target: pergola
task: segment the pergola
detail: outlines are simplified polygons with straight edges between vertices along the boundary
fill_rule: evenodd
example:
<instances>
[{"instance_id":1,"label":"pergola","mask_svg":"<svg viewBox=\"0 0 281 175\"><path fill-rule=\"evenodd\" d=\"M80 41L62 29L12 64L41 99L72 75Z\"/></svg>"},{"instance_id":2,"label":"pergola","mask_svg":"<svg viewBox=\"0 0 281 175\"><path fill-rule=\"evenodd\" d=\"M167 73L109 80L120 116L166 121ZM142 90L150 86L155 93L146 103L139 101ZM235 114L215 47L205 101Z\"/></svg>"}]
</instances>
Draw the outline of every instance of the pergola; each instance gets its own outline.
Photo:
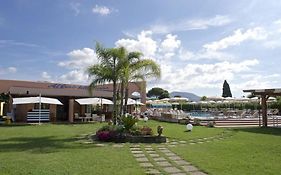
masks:
<instances>
[{"instance_id":1,"label":"pergola","mask_svg":"<svg viewBox=\"0 0 281 175\"><path fill-rule=\"evenodd\" d=\"M269 97L281 96L281 88L277 88L279 89L255 89L247 90L243 90L243 92L249 92L253 94L251 95L258 96L261 98L262 114L262 122L264 127L267 127L267 105L266 103Z\"/></svg>"}]
</instances>

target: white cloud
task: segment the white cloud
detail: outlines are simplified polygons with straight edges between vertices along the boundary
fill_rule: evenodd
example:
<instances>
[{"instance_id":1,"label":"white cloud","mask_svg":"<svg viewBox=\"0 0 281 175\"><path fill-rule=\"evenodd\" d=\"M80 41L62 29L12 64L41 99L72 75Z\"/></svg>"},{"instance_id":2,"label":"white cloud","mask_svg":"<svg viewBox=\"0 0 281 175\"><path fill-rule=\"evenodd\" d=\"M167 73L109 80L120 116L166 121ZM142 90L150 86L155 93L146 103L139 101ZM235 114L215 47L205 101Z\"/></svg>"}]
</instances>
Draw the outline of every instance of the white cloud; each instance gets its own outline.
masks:
<instances>
[{"instance_id":1,"label":"white cloud","mask_svg":"<svg viewBox=\"0 0 281 175\"><path fill-rule=\"evenodd\" d=\"M0 67L0 75L12 74L17 72L17 68L15 67Z\"/></svg>"},{"instance_id":2,"label":"white cloud","mask_svg":"<svg viewBox=\"0 0 281 175\"><path fill-rule=\"evenodd\" d=\"M44 71L44 72L41 73L41 77L46 80L50 80L51 78L51 77L48 73Z\"/></svg>"},{"instance_id":3,"label":"white cloud","mask_svg":"<svg viewBox=\"0 0 281 175\"><path fill-rule=\"evenodd\" d=\"M32 47L42 47L36 44L23 42L22 42L11 40L0 40L0 47L13 46L17 46Z\"/></svg>"},{"instance_id":4,"label":"white cloud","mask_svg":"<svg viewBox=\"0 0 281 175\"><path fill-rule=\"evenodd\" d=\"M137 37L136 39L121 39L115 42L115 45L118 47L122 46L128 49L128 51L132 52L133 51L139 51L143 53L145 57L146 56L151 57L151 56L155 56L158 46L157 47L157 42L151 38L152 32L150 31L142 31Z\"/></svg>"},{"instance_id":5,"label":"white cloud","mask_svg":"<svg viewBox=\"0 0 281 175\"><path fill-rule=\"evenodd\" d=\"M9 73L16 73L17 72L17 68L15 67L8 67L8 69L7 69Z\"/></svg>"},{"instance_id":6,"label":"white cloud","mask_svg":"<svg viewBox=\"0 0 281 175\"><path fill-rule=\"evenodd\" d=\"M170 23L160 24L152 25L149 29L155 33L168 33L180 31L197 30L201 30L206 29L210 27L213 27L226 25L230 23L232 21L228 16L216 15L216 16L212 18L200 19L185 19L183 20Z\"/></svg>"},{"instance_id":7,"label":"white cloud","mask_svg":"<svg viewBox=\"0 0 281 175\"><path fill-rule=\"evenodd\" d=\"M258 27L251 29L246 30L248 31L243 32L242 29L237 29L239 30L234 31L234 34L224 38L218 41L213 42L208 44L204 44L206 45L202 46L208 50L212 50L215 51L225 49L231 46L240 45L243 41L250 40L262 40L266 39L268 35L264 28Z\"/></svg>"},{"instance_id":8,"label":"white cloud","mask_svg":"<svg viewBox=\"0 0 281 175\"><path fill-rule=\"evenodd\" d=\"M160 46L161 51L166 52L173 52L180 47L181 43L181 41L176 39L177 37L177 35L167 34L166 36L166 40L165 38L161 43L161 48Z\"/></svg>"},{"instance_id":9,"label":"white cloud","mask_svg":"<svg viewBox=\"0 0 281 175\"><path fill-rule=\"evenodd\" d=\"M59 79L61 81L67 83L83 83L81 84L87 83L89 79L88 80L88 76L83 69L77 69L73 70L67 73L60 76Z\"/></svg>"},{"instance_id":10,"label":"white cloud","mask_svg":"<svg viewBox=\"0 0 281 175\"><path fill-rule=\"evenodd\" d=\"M95 5L95 6L92 10L93 13L98 14L102 16L106 16L114 12L117 12L118 10L104 6Z\"/></svg>"},{"instance_id":11,"label":"white cloud","mask_svg":"<svg viewBox=\"0 0 281 175\"><path fill-rule=\"evenodd\" d=\"M89 48L84 48L82 49L74 50L68 53L67 55L68 55L70 59L65 61L62 61L58 63L59 66L64 67L70 69L83 69L89 66L97 63L98 61L96 54L94 50Z\"/></svg>"},{"instance_id":12,"label":"white cloud","mask_svg":"<svg viewBox=\"0 0 281 175\"><path fill-rule=\"evenodd\" d=\"M182 67L176 67L172 65L168 64L161 64L162 72L162 76L161 80L157 84L157 85L169 91L194 91L198 89L205 89L205 95L209 94L207 89L221 89L224 80L233 81L240 77L242 77L246 74L251 72L252 70L259 62L257 59L249 59L244 61L235 63L226 61L210 64L187 64ZM148 83L149 88L155 85L152 81L152 83ZM241 87L240 90L242 92Z\"/></svg>"},{"instance_id":13,"label":"white cloud","mask_svg":"<svg viewBox=\"0 0 281 175\"><path fill-rule=\"evenodd\" d=\"M61 81L67 83L87 83L88 81L88 76L86 72L86 69L90 66L98 63L98 59L96 54L94 50L89 48L84 48L82 49L73 50L67 54L69 58L68 60L62 61L58 63L58 66L63 67L70 70L70 71L58 77L59 81Z\"/></svg>"},{"instance_id":14,"label":"white cloud","mask_svg":"<svg viewBox=\"0 0 281 175\"><path fill-rule=\"evenodd\" d=\"M80 12L80 6L81 4L77 2L71 2L70 4L70 8L75 12L75 16L77 16Z\"/></svg>"}]
</instances>

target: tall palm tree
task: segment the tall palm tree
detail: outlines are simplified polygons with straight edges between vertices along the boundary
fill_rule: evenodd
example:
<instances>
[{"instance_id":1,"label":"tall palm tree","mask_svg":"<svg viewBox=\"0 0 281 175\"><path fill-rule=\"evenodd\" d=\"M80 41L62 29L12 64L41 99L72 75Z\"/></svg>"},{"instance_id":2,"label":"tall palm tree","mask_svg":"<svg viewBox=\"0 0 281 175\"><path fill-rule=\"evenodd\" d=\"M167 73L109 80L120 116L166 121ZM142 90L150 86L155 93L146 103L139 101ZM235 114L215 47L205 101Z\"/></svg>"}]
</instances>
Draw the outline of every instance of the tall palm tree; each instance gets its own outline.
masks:
<instances>
[{"instance_id":1,"label":"tall palm tree","mask_svg":"<svg viewBox=\"0 0 281 175\"><path fill-rule=\"evenodd\" d=\"M116 125L117 119L117 102L116 98L117 94L117 84L120 79L121 72L120 74L120 72L122 67L120 63L121 63L120 58L124 57L125 52L124 48L105 48L98 43L97 42L95 50L100 63L90 66L87 71L90 77L94 78L93 79L89 87L91 92L94 87L99 84L103 84L108 82L112 82L113 84L113 114L114 122Z\"/></svg>"},{"instance_id":2,"label":"tall palm tree","mask_svg":"<svg viewBox=\"0 0 281 175\"><path fill-rule=\"evenodd\" d=\"M129 83L131 82L140 81L144 81L149 78L160 78L161 74L161 70L159 65L154 61L150 59L142 59L142 53L138 52L131 52L125 55L125 57L121 59L123 67L122 70L122 83L124 87L125 93L125 99L123 111L126 113L126 108L129 95ZM139 88L143 88L145 87L141 87Z\"/></svg>"}]
</instances>

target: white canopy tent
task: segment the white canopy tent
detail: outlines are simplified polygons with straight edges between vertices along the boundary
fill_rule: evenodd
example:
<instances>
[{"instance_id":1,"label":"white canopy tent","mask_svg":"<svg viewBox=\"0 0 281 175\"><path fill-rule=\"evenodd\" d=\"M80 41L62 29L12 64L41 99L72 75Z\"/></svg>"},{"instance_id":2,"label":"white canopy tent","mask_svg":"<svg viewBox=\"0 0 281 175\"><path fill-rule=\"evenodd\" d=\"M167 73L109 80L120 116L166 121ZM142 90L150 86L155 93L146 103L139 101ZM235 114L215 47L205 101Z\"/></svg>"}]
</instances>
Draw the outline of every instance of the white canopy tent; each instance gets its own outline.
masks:
<instances>
[{"instance_id":1,"label":"white canopy tent","mask_svg":"<svg viewBox=\"0 0 281 175\"><path fill-rule=\"evenodd\" d=\"M83 98L81 99L75 99L75 101L79 103L81 105L90 105L90 104L94 105L101 104L99 105L104 104L110 104L110 105L114 103L110 100L102 98Z\"/></svg>"},{"instance_id":2,"label":"white canopy tent","mask_svg":"<svg viewBox=\"0 0 281 175\"><path fill-rule=\"evenodd\" d=\"M38 97L29 97L17 98L13 98L13 104L15 105L28 104L32 104L39 103L39 108L38 119L39 125L41 121L41 106L42 102L44 104L48 104L63 105L58 99L53 98L41 97L41 93Z\"/></svg>"},{"instance_id":3,"label":"white canopy tent","mask_svg":"<svg viewBox=\"0 0 281 175\"><path fill-rule=\"evenodd\" d=\"M144 105L144 104L136 100L134 100L130 98L128 98L127 105Z\"/></svg>"},{"instance_id":4,"label":"white canopy tent","mask_svg":"<svg viewBox=\"0 0 281 175\"><path fill-rule=\"evenodd\" d=\"M17 105L22 104L26 104L39 103L50 104L63 105L58 99L52 98L42 97L38 96L40 97L31 97L17 98L13 98L13 104Z\"/></svg>"}]
</instances>

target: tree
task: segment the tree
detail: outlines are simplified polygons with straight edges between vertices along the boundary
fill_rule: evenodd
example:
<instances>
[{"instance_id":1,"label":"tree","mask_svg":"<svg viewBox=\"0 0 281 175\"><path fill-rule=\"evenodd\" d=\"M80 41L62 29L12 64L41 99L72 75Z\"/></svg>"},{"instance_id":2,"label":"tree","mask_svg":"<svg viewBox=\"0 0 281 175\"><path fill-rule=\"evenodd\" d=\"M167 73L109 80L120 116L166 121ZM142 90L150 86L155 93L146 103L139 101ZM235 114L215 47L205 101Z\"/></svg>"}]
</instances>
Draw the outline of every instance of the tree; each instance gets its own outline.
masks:
<instances>
[{"instance_id":1,"label":"tree","mask_svg":"<svg viewBox=\"0 0 281 175\"><path fill-rule=\"evenodd\" d=\"M103 84L108 82L112 82L113 84L113 114L114 122L116 125L117 119L117 84L120 79L121 71L121 62L119 58L123 57L124 52L124 48L105 48L98 43L97 42L95 50L99 61L100 62L96 64L89 67L87 71L88 71L89 77L93 78L91 83L89 87L90 91L97 85L99 84Z\"/></svg>"},{"instance_id":2,"label":"tree","mask_svg":"<svg viewBox=\"0 0 281 175\"><path fill-rule=\"evenodd\" d=\"M120 116L122 113L123 109L127 104L129 93L128 95L129 82L136 81L140 80L145 81L146 78L155 77L160 77L161 73L159 65L152 60L148 59L142 59L140 58L142 54L139 52L132 52L128 53L124 47L112 48L106 48L102 47L98 42L96 45L96 53L100 63L90 66L88 69L89 76L93 78L89 87L91 91L95 86L99 84L103 84L107 82L113 82L113 113L114 123L118 122L117 121L117 99L120 99ZM125 96L125 104L123 101Z\"/></svg>"},{"instance_id":3,"label":"tree","mask_svg":"<svg viewBox=\"0 0 281 175\"><path fill-rule=\"evenodd\" d=\"M8 103L10 98L9 94L1 93L0 96L0 102L3 102Z\"/></svg>"},{"instance_id":4,"label":"tree","mask_svg":"<svg viewBox=\"0 0 281 175\"><path fill-rule=\"evenodd\" d=\"M168 91L158 87L155 87L148 91L147 96L150 97L156 97L158 99L169 98L169 93Z\"/></svg>"},{"instance_id":5,"label":"tree","mask_svg":"<svg viewBox=\"0 0 281 175\"><path fill-rule=\"evenodd\" d=\"M232 97L232 93L231 92L230 87L226 80L225 80L223 84L223 90L222 97Z\"/></svg>"},{"instance_id":6,"label":"tree","mask_svg":"<svg viewBox=\"0 0 281 175\"><path fill-rule=\"evenodd\" d=\"M124 85L125 93L124 113L126 113L126 108L129 95L129 84L130 82L143 81L143 82L147 79L157 77L155 78L160 78L161 74L161 70L159 65L151 59L141 58L142 54L143 53L137 52L130 52L126 54L124 55L126 55L123 60L122 66L122 81L121 86ZM143 87L138 87L141 88L145 88Z\"/></svg>"},{"instance_id":7,"label":"tree","mask_svg":"<svg viewBox=\"0 0 281 175\"><path fill-rule=\"evenodd\" d=\"M207 97L206 96L202 96L201 99L201 101L206 101L207 99Z\"/></svg>"}]
</instances>

